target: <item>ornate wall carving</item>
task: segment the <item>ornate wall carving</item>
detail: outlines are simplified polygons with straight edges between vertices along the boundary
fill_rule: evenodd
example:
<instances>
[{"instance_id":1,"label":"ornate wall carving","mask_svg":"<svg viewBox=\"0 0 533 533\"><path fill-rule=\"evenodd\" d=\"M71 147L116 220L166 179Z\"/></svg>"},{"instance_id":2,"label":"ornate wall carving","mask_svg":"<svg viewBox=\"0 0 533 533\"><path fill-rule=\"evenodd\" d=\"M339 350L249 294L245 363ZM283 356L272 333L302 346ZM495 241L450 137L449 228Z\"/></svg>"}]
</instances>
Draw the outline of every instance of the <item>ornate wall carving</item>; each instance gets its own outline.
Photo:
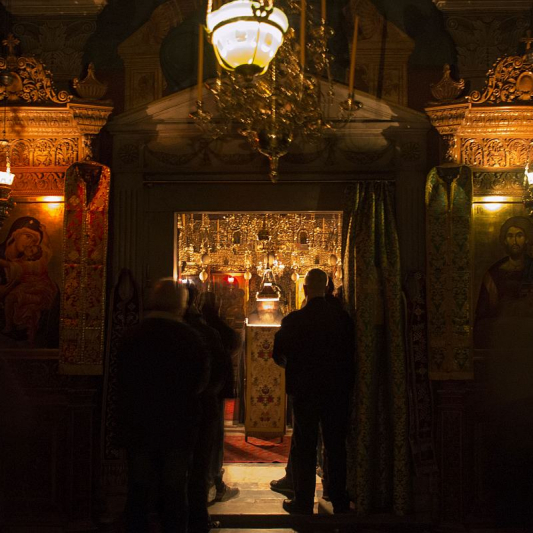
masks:
<instances>
[{"instance_id":1,"label":"ornate wall carving","mask_svg":"<svg viewBox=\"0 0 533 533\"><path fill-rule=\"evenodd\" d=\"M528 26L528 19L525 15L507 13L503 12L481 17L477 13L473 16L458 14L449 17L446 22L446 26L457 46L458 56L458 66L462 76L468 79L474 78L477 85L481 82L494 61L503 56L516 53L519 40L524 34Z\"/></svg>"},{"instance_id":2,"label":"ornate wall carving","mask_svg":"<svg viewBox=\"0 0 533 533\"><path fill-rule=\"evenodd\" d=\"M522 172L516 172L510 171L508 172L474 172L473 178L474 182L474 194L480 196L488 196L492 195L507 196L516 196L522 198L524 194L524 176Z\"/></svg>"},{"instance_id":3,"label":"ornate wall carving","mask_svg":"<svg viewBox=\"0 0 533 533\"><path fill-rule=\"evenodd\" d=\"M488 73L483 90L472 91L469 96L444 103L431 104L425 109L432 123L443 137L445 148L444 161L463 164L473 167L496 170L501 169L523 169L531 159L533 148L532 144L533 112L530 103L533 99L533 64L531 56L528 52L523 56L513 56L505 57L497 61Z\"/></svg>"},{"instance_id":4,"label":"ornate wall carving","mask_svg":"<svg viewBox=\"0 0 533 533\"><path fill-rule=\"evenodd\" d=\"M521 138L517 139L510 138L504 139L496 139L490 138L486 139L466 138L461 140L461 152L463 155L463 163L469 166L488 168L502 168L525 167L529 159L530 143L530 139L525 139Z\"/></svg>"},{"instance_id":5,"label":"ornate wall carving","mask_svg":"<svg viewBox=\"0 0 533 533\"><path fill-rule=\"evenodd\" d=\"M506 57L497 61L487 75L484 88L471 92L469 97L442 104L431 104L426 110L433 124L442 136L446 146L445 162L462 163L474 168L473 176L474 196L496 196L515 197L520 206L524 192L524 167L531 158L533 127L531 103L533 96L533 67L530 54ZM438 392L439 402L437 410L441 483L440 492L441 521L450 526L463 525L467 517L474 522L490 523L496 506L489 499L489 493L494 490L494 476L488 459L490 426L496 420L493 399L485 398L487 375L486 358L476 357L474 372L475 381L462 383L452 382L440 384ZM489 0L441 0L438 5L461 5L466 9L488 7L502 11L502 3ZM500 20L516 21L509 12L518 9L529 10L532 3L519 0L508 0L504 7L509 11ZM490 39L483 30L473 25L469 30L474 33L464 41L464 46L471 46L471 53L476 54L476 38ZM486 46L501 46L505 40L500 26L493 26L493 39L499 40ZM478 11L478 25L492 24L493 12L481 18ZM481 46L480 50L488 55L495 52ZM514 35L515 44L521 35ZM467 72L461 71L461 75L470 76ZM512 33L516 28L507 28Z\"/></svg>"},{"instance_id":6,"label":"ornate wall carving","mask_svg":"<svg viewBox=\"0 0 533 533\"><path fill-rule=\"evenodd\" d=\"M12 141L9 146L10 156L10 160L13 167L37 167L41 169L44 167L66 167L79 159L80 152L79 147L79 138L63 139L65 138L29 139L25 138ZM4 152L0 154L0 165L5 165L6 154Z\"/></svg>"},{"instance_id":7,"label":"ornate wall carving","mask_svg":"<svg viewBox=\"0 0 533 533\"><path fill-rule=\"evenodd\" d=\"M22 173L17 173L13 186L13 196L19 197L24 196L39 196L43 195L56 196L62 196L64 192L64 173L60 172L24 172Z\"/></svg>"},{"instance_id":8,"label":"ornate wall carving","mask_svg":"<svg viewBox=\"0 0 533 533\"><path fill-rule=\"evenodd\" d=\"M40 58L47 66L53 70L55 79L63 85L80 73L83 66L82 62L85 44L96 28L96 16L75 17L56 16L52 18L33 18L22 20L12 28L20 39L23 48L27 53Z\"/></svg>"},{"instance_id":9,"label":"ornate wall carving","mask_svg":"<svg viewBox=\"0 0 533 533\"><path fill-rule=\"evenodd\" d=\"M486 73L497 59L503 56L517 54L519 39L524 36L525 32L530 25L530 15L531 3L527 0L507 0L503 2L496 0L433 0L439 9L444 12L446 19L446 27L455 43L458 55L458 66L461 76L469 80L471 84L470 89L478 89L482 86Z\"/></svg>"}]
</instances>

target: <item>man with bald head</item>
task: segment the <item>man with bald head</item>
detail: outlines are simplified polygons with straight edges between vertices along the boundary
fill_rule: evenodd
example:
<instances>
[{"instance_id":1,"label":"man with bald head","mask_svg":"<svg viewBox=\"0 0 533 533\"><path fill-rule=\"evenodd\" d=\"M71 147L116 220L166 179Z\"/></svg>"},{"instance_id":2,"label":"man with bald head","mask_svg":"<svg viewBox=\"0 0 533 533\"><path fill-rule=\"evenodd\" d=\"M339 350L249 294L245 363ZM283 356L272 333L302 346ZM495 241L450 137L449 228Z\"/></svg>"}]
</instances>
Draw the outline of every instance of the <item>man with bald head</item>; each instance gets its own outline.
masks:
<instances>
[{"instance_id":1,"label":"man with bald head","mask_svg":"<svg viewBox=\"0 0 533 533\"><path fill-rule=\"evenodd\" d=\"M302 309L291 313L283 319L274 341L273 356L275 363L285 368L287 393L292 397L294 418L293 433L294 444L291 449L294 489L294 499L284 501L283 506L287 512L299 514L312 514L314 501L318 431L321 427L328 469L328 484L329 494L335 513L349 512L349 502L346 491L346 452L345 441L347 432L350 397L354 379L354 364L355 350L354 325L348 314L338 305L334 305L326 300L327 274L320 269L312 269L306 274L304 286L307 303Z\"/></svg>"},{"instance_id":2,"label":"man with bald head","mask_svg":"<svg viewBox=\"0 0 533 533\"><path fill-rule=\"evenodd\" d=\"M119 403L118 416L119 432L128 456L128 492L125 517L127 533L146 533L150 532L149 515L154 507L159 510L162 533L187 533L187 470L197 432L200 393L204 390L209 378L209 362L205 347L199 335L182 320L187 304L187 290L171 279L157 281L153 291L150 311L142 322L126 332L118 350L118 385Z\"/></svg>"}]
</instances>

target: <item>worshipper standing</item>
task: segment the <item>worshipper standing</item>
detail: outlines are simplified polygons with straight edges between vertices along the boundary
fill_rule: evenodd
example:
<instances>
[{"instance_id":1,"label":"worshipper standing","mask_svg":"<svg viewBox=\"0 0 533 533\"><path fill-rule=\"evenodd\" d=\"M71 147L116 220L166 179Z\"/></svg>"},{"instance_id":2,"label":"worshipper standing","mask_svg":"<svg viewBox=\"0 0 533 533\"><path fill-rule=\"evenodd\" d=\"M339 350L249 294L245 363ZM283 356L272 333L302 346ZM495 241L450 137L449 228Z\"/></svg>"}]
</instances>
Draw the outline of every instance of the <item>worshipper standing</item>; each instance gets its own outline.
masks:
<instances>
[{"instance_id":1,"label":"worshipper standing","mask_svg":"<svg viewBox=\"0 0 533 533\"><path fill-rule=\"evenodd\" d=\"M225 380L219 396L219 404L217 416L217 425L215 429L214 442L210 471L210 489L213 488L214 493L213 498L209 497L209 501L226 501L237 496L240 492L238 487L230 487L223 480L224 437L225 399L235 397L234 391L235 383L232 358L233 354L238 350L241 344L240 336L220 316L220 303L213 292L206 291L200 295L200 309L203 317L207 324L219 333L224 350L224 368Z\"/></svg>"},{"instance_id":2,"label":"worshipper standing","mask_svg":"<svg viewBox=\"0 0 533 533\"><path fill-rule=\"evenodd\" d=\"M188 307L185 316L185 321L195 329L201 336L207 349L211 371L209 383L201 395L201 404L198 437L193 449L192 465L189 477L189 528L188 533L207 533L211 528L218 527L218 523L211 521L207 507L212 458L219 424L220 402L220 395L227 378L227 360L221 338L217 330L207 325L197 306L198 292L194 284L189 283L187 287L189 294Z\"/></svg>"},{"instance_id":3,"label":"worshipper standing","mask_svg":"<svg viewBox=\"0 0 533 533\"><path fill-rule=\"evenodd\" d=\"M292 460L294 441L294 433L291 440L291 446L287 463L285 470L285 474L282 478L270 481L270 486L271 490L282 494L290 498L294 497L293 469ZM327 461L325 461L323 450L323 442L321 429L318 434L317 455L318 466L317 471L322 480L323 488L323 498L329 501L329 495L327 487ZM332 278L328 275L328 281L326 287L325 299L330 304L342 310L342 305L341 300L334 296L335 286ZM305 306L306 301L305 299L301 307Z\"/></svg>"},{"instance_id":4,"label":"worshipper standing","mask_svg":"<svg viewBox=\"0 0 533 533\"><path fill-rule=\"evenodd\" d=\"M201 394L209 380L209 360L204 344L197 332L181 320L186 309L187 291L169 278L157 282L153 290L151 311L142 322L125 333L118 350L118 419L121 442L128 452L128 491L125 515L127 533L148 533L150 529L149 516L153 508L159 512L162 533L186 533L188 512L187 503L187 472L197 430Z\"/></svg>"},{"instance_id":5,"label":"worshipper standing","mask_svg":"<svg viewBox=\"0 0 533 533\"><path fill-rule=\"evenodd\" d=\"M273 354L274 362L286 369L286 391L292 398L294 418L293 432L294 444L291 450L294 488L294 498L283 501L283 508L290 513L313 514L316 468L318 431L321 426L328 469L328 483L329 495L335 513L344 513L350 510L346 487L346 438L348 425L350 398L354 380L354 362L355 348L354 325L348 314L340 306L327 303L326 296L327 274L319 269L312 269L306 275L303 287L308 302L302 309L291 313L284 318L274 340Z\"/></svg>"}]
</instances>

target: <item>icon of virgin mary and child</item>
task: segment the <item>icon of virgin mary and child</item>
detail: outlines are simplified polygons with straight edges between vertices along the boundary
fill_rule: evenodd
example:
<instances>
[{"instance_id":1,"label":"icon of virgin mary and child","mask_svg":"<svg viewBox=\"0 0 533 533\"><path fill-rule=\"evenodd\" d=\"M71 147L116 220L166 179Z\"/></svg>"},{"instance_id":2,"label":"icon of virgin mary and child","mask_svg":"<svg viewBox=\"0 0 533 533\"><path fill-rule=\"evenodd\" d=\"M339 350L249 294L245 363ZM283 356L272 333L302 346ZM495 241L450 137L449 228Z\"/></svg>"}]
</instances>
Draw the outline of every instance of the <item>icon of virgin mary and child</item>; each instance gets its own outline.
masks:
<instances>
[{"instance_id":1,"label":"icon of virgin mary and child","mask_svg":"<svg viewBox=\"0 0 533 533\"><path fill-rule=\"evenodd\" d=\"M48 267L52 254L49 237L45 227L37 218L25 216L15 220L11 226L4 242L0 244L0 302L3 306L4 314L4 323L1 334L19 340L27 339L33 347L39 334L43 329L57 329L57 324L53 325L49 323L53 314L53 308L57 306L58 286L49 276ZM44 320L49 324L43 324Z\"/></svg>"}]
</instances>

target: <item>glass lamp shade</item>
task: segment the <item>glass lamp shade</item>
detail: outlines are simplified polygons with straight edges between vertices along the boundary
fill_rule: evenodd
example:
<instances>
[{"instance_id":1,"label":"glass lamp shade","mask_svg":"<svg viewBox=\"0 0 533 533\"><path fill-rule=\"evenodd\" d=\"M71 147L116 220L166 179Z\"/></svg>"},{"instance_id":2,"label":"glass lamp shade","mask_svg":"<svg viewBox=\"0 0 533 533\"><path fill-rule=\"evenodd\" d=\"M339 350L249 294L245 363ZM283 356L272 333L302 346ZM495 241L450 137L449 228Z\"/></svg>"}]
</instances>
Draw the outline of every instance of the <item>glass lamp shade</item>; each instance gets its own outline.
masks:
<instances>
[{"instance_id":1,"label":"glass lamp shade","mask_svg":"<svg viewBox=\"0 0 533 533\"><path fill-rule=\"evenodd\" d=\"M235 71L246 76L266 73L270 62L283 42L284 34L289 26L288 20L284 13L278 8L268 9L262 7L259 3L248 0L235 0L224 5L219 9L207 14L207 28L210 34L217 58L222 67L230 71Z\"/></svg>"}]
</instances>

